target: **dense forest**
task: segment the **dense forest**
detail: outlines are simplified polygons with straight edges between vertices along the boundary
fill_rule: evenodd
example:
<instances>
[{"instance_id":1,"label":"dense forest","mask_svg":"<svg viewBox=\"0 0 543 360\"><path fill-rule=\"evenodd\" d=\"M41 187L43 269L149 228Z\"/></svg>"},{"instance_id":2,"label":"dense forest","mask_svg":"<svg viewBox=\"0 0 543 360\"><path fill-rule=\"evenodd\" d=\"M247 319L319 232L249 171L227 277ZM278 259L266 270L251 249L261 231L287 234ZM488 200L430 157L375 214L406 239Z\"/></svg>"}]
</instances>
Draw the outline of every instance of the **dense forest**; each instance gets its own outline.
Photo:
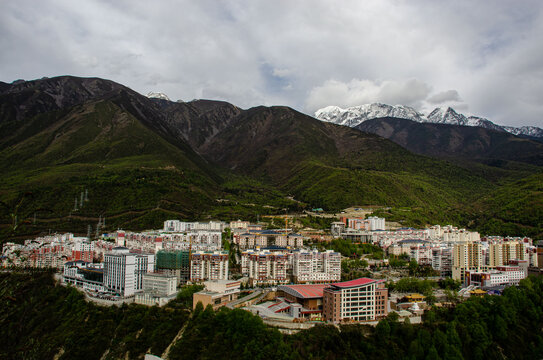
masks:
<instances>
[{"instance_id":1,"label":"dense forest","mask_svg":"<svg viewBox=\"0 0 543 360\"><path fill-rule=\"evenodd\" d=\"M189 288L181 292L177 299L162 308L131 305L104 307L88 303L79 291L58 285L48 272L0 273L0 335L3 340L0 346L0 359L99 359L142 358L145 352L174 359L378 359L538 359L543 353L543 278L531 277L522 281L519 287L510 287L500 296L487 296L480 298L471 298L452 309L436 308L425 314L423 325L412 325L408 321L400 322L393 314L374 327L357 324L336 326L320 325L293 335L283 335L279 331L264 324L261 319L243 310L231 310L224 308L217 311L199 306L193 311L189 311L191 295L197 288Z\"/></svg>"}]
</instances>

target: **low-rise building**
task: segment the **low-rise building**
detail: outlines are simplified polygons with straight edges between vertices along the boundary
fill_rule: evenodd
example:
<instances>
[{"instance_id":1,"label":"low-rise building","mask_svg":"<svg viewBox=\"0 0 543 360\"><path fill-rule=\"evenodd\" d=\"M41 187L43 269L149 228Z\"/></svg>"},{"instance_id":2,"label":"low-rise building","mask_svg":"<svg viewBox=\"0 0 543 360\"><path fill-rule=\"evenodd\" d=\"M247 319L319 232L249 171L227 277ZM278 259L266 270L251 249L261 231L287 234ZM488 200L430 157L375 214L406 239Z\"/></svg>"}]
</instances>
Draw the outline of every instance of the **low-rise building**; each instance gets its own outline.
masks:
<instances>
[{"instance_id":1,"label":"low-rise building","mask_svg":"<svg viewBox=\"0 0 543 360\"><path fill-rule=\"evenodd\" d=\"M279 247L299 248L303 247L304 242L304 238L302 235L294 233L287 233L283 230L251 230L251 231L240 233L234 233L233 238L233 242L238 245L240 249L244 250L247 249L264 248L276 246Z\"/></svg>"},{"instance_id":2,"label":"low-rise building","mask_svg":"<svg viewBox=\"0 0 543 360\"><path fill-rule=\"evenodd\" d=\"M238 298L240 291L240 281L228 280L214 280L204 282L205 289L197 293L193 294L193 308L195 308L198 302L201 302L204 307L211 304L214 309L221 307Z\"/></svg>"},{"instance_id":3,"label":"low-rise building","mask_svg":"<svg viewBox=\"0 0 543 360\"><path fill-rule=\"evenodd\" d=\"M162 306L176 297L177 289L177 279L175 276L163 273L147 273L143 275L143 291L135 294L135 302L141 304L151 306L157 305L158 306Z\"/></svg>"},{"instance_id":4,"label":"low-rise building","mask_svg":"<svg viewBox=\"0 0 543 360\"><path fill-rule=\"evenodd\" d=\"M63 282L83 289L89 291L100 292L104 292L104 285L103 278L104 272L102 264L95 264L80 260L67 262L63 265Z\"/></svg>"}]
</instances>

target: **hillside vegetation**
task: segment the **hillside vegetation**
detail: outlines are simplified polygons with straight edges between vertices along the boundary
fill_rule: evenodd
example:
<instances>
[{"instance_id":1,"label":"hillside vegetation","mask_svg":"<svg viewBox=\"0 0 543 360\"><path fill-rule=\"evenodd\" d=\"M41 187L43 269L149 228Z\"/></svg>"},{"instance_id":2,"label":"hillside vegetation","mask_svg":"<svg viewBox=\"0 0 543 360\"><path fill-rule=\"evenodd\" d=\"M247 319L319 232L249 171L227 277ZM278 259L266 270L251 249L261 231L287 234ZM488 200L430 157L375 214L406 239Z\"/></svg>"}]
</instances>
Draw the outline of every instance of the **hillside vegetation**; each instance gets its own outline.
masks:
<instances>
[{"instance_id":1,"label":"hillside vegetation","mask_svg":"<svg viewBox=\"0 0 543 360\"><path fill-rule=\"evenodd\" d=\"M424 325L413 325L408 322L400 322L392 315L375 327L358 324L338 326L320 325L293 335L283 335L278 331L263 324L262 320L246 311L222 308L215 313L210 307L203 309L200 305L191 314L187 309L192 289L181 293L180 297L163 308L132 305L117 307L100 307L87 302L78 291L55 284L49 273L0 273L0 335L4 340L0 345L0 357L8 359L66 359L80 358L91 359L142 359L146 352L161 356L171 344L168 359L209 359L213 358L266 359L454 359L537 359L543 352L543 332L541 326L543 319L543 278L535 277L522 280L520 286L507 288L502 296L486 296L482 298L471 298L452 309L435 309L426 314Z\"/></svg>"}]
</instances>

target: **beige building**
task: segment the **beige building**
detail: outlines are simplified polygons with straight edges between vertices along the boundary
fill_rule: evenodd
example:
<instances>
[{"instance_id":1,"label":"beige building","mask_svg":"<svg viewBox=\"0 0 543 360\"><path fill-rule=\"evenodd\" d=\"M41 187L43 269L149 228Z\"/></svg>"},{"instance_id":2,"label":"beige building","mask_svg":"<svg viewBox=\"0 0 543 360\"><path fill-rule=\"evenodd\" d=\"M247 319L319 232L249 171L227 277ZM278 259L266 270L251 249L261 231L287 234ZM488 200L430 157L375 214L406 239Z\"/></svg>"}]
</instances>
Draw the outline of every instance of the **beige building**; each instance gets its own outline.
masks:
<instances>
[{"instance_id":1,"label":"beige building","mask_svg":"<svg viewBox=\"0 0 543 360\"><path fill-rule=\"evenodd\" d=\"M233 236L233 241L242 249L267 248L265 247L299 248L303 247L304 238L302 235L293 233L285 233L285 231L271 230L258 230L254 231L241 233L235 233Z\"/></svg>"},{"instance_id":2,"label":"beige building","mask_svg":"<svg viewBox=\"0 0 543 360\"><path fill-rule=\"evenodd\" d=\"M274 252L271 252L267 250L259 251L248 250L242 253L242 274L248 277L250 285L271 284L285 284L289 282L287 275L287 271L288 259L286 254L278 251Z\"/></svg>"},{"instance_id":3,"label":"beige building","mask_svg":"<svg viewBox=\"0 0 543 360\"><path fill-rule=\"evenodd\" d=\"M481 242L473 242L463 242L454 245L453 252L452 279L464 281L465 273L467 271L486 271L487 267L484 261L482 250L483 248Z\"/></svg>"},{"instance_id":4,"label":"beige building","mask_svg":"<svg viewBox=\"0 0 543 360\"><path fill-rule=\"evenodd\" d=\"M193 308L195 308L198 302L201 302L204 308L208 305L212 305L215 310L238 298L240 291L240 281L226 280L216 280L204 282L205 289L197 293L193 294Z\"/></svg>"},{"instance_id":5,"label":"beige building","mask_svg":"<svg viewBox=\"0 0 543 360\"><path fill-rule=\"evenodd\" d=\"M323 289L323 316L326 321L336 322L349 321L374 321L386 317L388 313L388 289L385 287L384 280L375 280L367 278L361 278L354 280L331 284Z\"/></svg>"},{"instance_id":6,"label":"beige building","mask_svg":"<svg viewBox=\"0 0 543 360\"><path fill-rule=\"evenodd\" d=\"M191 264L190 269L190 280L193 282L200 282L208 280L224 280L228 279L229 269L229 255L228 251L217 251L209 252L200 251L193 253L190 259Z\"/></svg>"}]
</instances>

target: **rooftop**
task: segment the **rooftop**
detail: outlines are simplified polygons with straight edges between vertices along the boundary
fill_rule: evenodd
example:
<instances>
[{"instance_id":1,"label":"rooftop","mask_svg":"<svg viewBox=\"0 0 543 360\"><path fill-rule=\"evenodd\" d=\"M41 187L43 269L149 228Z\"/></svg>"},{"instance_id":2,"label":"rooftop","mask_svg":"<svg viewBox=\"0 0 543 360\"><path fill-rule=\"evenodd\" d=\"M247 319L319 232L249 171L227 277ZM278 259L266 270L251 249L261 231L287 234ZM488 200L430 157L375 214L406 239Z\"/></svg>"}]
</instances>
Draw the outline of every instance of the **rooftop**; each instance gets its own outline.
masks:
<instances>
[{"instance_id":1,"label":"rooftop","mask_svg":"<svg viewBox=\"0 0 543 360\"><path fill-rule=\"evenodd\" d=\"M342 288L346 288L359 286L369 284L373 282L377 282L377 280L368 278L360 278L358 279L336 283L333 283L330 285Z\"/></svg>"},{"instance_id":2,"label":"rooftop","mask_svg":"<svg viewBox=\"0 0 543 360\"><path fill-rule=\"evenodd\" d=\"M323 291L327 284L314 284L312 285L279 285L278 289L298 298L310 299L313 298L323 298Z\"/></svg>"}]
</instances>

